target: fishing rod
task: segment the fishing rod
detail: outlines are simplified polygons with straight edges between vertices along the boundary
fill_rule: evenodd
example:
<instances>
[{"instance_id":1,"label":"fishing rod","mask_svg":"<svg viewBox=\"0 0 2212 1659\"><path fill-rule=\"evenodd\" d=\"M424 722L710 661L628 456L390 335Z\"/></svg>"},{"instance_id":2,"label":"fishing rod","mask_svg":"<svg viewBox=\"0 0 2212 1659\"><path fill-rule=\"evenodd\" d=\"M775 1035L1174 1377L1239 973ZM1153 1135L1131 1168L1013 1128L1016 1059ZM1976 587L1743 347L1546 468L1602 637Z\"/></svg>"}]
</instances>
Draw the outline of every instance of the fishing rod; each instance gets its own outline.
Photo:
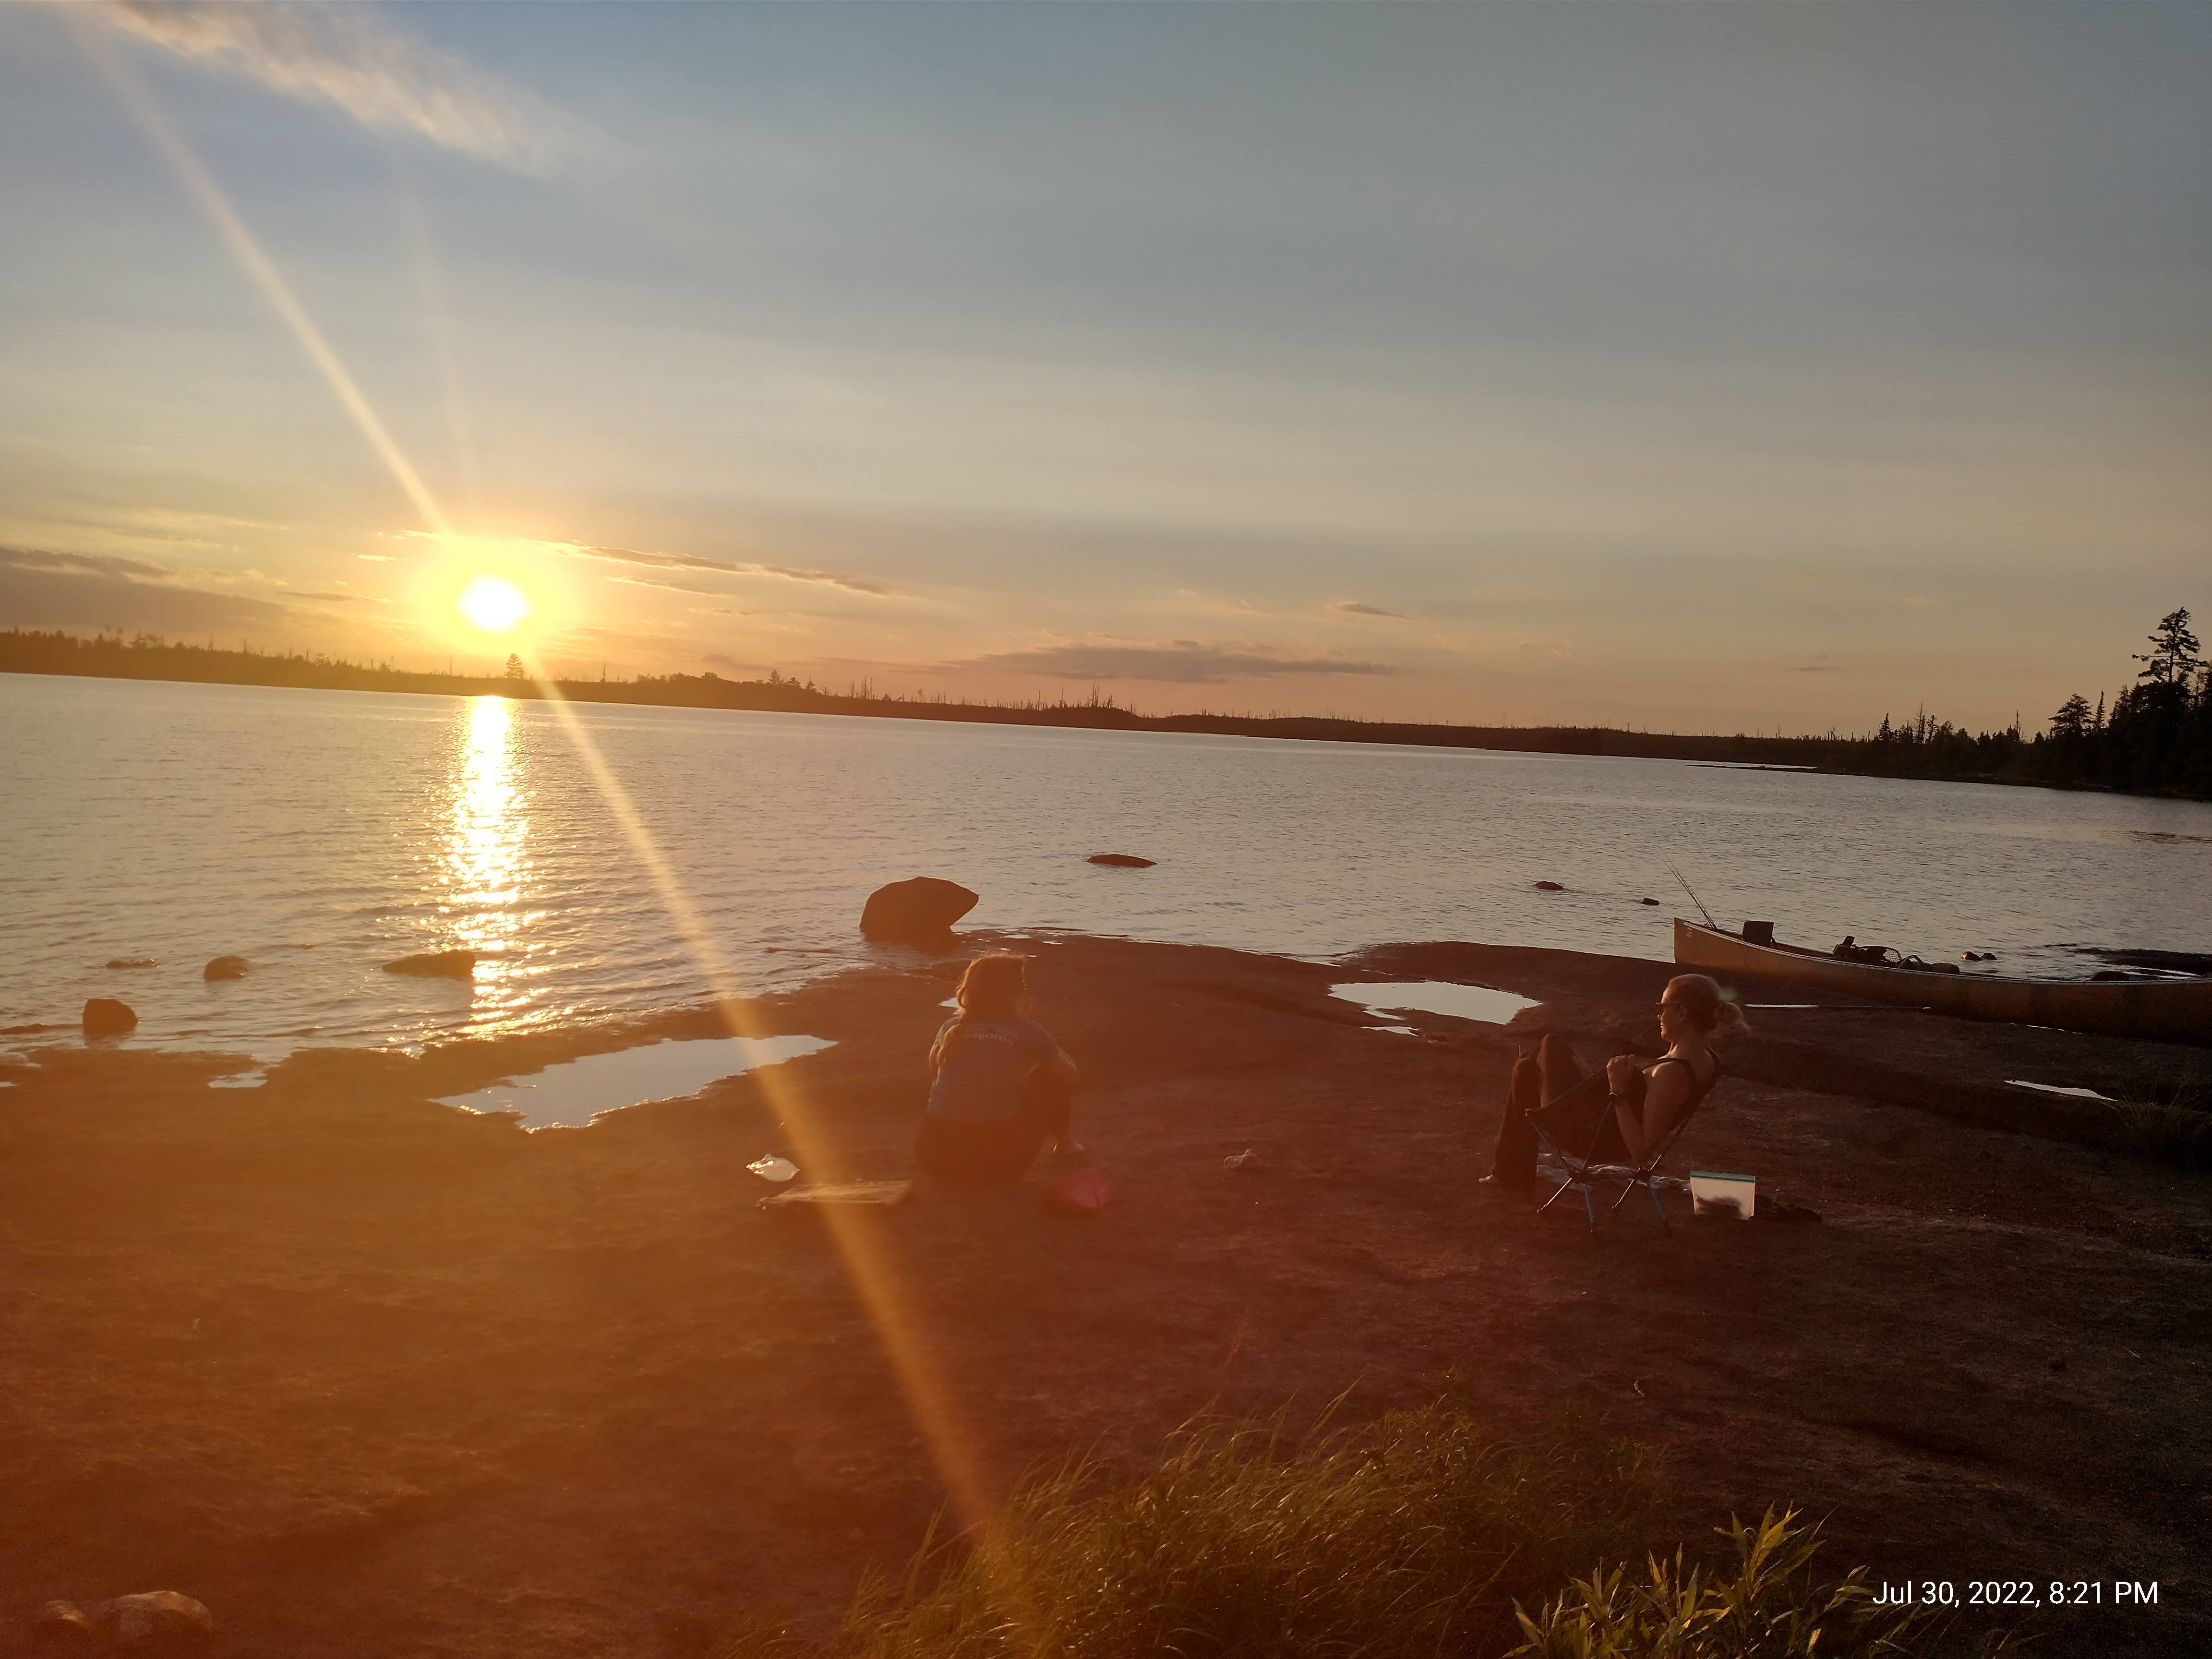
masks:
<instances>
[{"instance_id":1,"label":"fishing rod","mask_svg":"<svg viewBox=\"0 0 2212 1659\"><path fill-rule=\"evenodd\" d=\"M1708 927L1719 931L1717 923L1699 899L1686 878L1670 859L1665 859L1666 866L1700 912Z\"/></svg>"}]
</instances>

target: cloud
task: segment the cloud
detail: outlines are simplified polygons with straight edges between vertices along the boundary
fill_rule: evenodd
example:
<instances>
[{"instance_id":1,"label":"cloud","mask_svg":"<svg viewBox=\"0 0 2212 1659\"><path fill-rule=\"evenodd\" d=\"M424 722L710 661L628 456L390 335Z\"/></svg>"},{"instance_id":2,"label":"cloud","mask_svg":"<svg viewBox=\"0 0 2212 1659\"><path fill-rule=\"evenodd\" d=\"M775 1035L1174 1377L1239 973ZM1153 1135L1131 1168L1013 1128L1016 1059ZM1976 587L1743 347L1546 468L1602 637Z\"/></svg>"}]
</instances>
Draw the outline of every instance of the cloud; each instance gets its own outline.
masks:
<instances>
[{"instance_id":1,"label":"cloud","mask_svg":"<svg viewBox=\"0 0 2212 1659\"><path fill-rule=\"evenodd\" d=\"M722 596L722 589L713 585L671 578L639 575L617 575L609 579L618 583L709 596Z\"/></svg>"},{"instance_id":2,"label":"cloud","mask_svg":"<svg viewBox=\"0 0 2212 1659\"><path fill-rule=\"evenodd\" d=\"M0 625L22 627L100 628L182 633L265 630L296 621L295 613L282 604L179 586L166 567L124 557L61 553L0 547Z\"/></svg>"},{"instance_id":3,"label":"cloud","mask_svg":"<svg viewBox=\"0 0 2212 1659\"><path fill-rule=\"evenodd\" d=\"M112 0L103 14L124 31L180 57L247 78L300 101L332 106L373 131L409 132L447 149L525 171L538 171L574 142L575 126L542 101L392 28L363 5L201 4L198 0Z\"/></svg>"},{"instance_id":4,"label":"cloud","mask_svg":"<svg viewBox=\"0 0 2212 1659\"><path fill-rule=\"evenodd\" d=\"M878 583L822 570L717 560L699 556L647 551L607 546L556 544L557 549L581 556L649 568L706 571L739 575L765 575L796 581L824 585L875 597L893 597L892 590Z\"/></svg>"},{"instance_id":5,"label":"cloud","mask_svg":"<svg viewBox=\"0 0 2212 1659\"><path fill-rule=\"evenodd\" d=\"M1406 619L1405 614L1391 611L1362 602L1347 600L1336 602L1330 606L1332 610L1348 614L1370 617Z\"/></svg>"},{"instance_id":6,"label":"cloud","mask_svg":"<svg viewBox=\"0 0 2212 1659\"><path fill-rule=\"evenodd\" d=\"M1140 680L1187 684L1217 684L1233 678L1338 675L1383 676L1398 672L1384 665L1340 659L1285 657L1261 651L1206 647L1195 641L1179 641L1164 647L1070 644L988 654L951 665L965 669L1024 672L1076 680Z\"/></svg>"}]
</instances>

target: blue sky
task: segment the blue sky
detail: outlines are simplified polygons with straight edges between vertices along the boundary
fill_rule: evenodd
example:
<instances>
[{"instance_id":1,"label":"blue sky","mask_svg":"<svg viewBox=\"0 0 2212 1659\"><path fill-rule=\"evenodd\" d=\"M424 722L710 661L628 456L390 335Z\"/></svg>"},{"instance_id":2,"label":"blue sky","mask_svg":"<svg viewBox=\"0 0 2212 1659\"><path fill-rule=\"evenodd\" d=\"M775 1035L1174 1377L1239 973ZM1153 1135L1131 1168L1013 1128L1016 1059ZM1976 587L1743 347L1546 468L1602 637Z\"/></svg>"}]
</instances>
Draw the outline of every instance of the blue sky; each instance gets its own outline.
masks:
<instances>
[{"instance_id":1,"label":"blue sky","mask_svg":"<svg viewBox=\"0 0 2212 1659\"><path fill-rule=\"evenodd\" d=\"M457 586L489 571L532 595L531 646L562 668L787 673L996 696L1106 690L1151 710L1198 707L1727 729L1850 730L1917 705L1988 725L2120 682L2138 636L2176 604L2205 609L2212 484L2212 7L533 6L9 9L0 31L0 624L143 627L429 662L505 654L452 610ZM214 183L426 488L441 526L396 478L149 131L144 106Z\"/></svg>"}]
</instances>

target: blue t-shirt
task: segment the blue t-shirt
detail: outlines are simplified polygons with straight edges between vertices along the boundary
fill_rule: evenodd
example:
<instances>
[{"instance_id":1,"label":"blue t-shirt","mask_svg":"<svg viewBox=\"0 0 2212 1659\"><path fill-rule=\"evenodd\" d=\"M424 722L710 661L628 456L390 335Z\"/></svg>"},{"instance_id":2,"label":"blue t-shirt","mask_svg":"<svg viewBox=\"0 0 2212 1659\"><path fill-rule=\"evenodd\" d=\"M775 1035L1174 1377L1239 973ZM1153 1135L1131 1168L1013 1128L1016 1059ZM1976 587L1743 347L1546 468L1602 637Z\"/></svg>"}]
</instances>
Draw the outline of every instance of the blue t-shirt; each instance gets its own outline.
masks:
<instances>
[{"instance_id":1,"label":"blue t-shirt","mask_svg":"<svg viewBox=\"0 0 2212 1659\"><path fill-rule=\"evenodd\" d=\"M953 1019L939 1030L938 1042L945 1044L926 1109L930 1115L953 1121L974 1122L1002 1122L1016 1116L1022 1086L1033 1068L1055 1060L1068 1063L1053 1038L1040 1024L1021 1018Z\"/></svg>"}]
</instances>

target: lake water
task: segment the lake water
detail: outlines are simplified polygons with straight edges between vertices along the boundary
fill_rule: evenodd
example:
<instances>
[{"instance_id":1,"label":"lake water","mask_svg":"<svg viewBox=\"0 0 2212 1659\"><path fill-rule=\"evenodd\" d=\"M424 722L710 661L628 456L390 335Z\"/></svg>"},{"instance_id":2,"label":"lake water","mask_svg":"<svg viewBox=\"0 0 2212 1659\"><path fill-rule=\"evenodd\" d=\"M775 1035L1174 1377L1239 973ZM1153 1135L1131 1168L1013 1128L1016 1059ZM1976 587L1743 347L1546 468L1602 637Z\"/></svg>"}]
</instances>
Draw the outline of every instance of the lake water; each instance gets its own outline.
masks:
<instances>
[{"instance_id":1,"label":"lake water","mask_svg":"<svg viewBox=\"0 0 2212 1659\"><path fill-rule=\"evenodd\" d=\"M1067 929L1324 957L1379 941L1457 939L1667 957L1671 915L1687 907L1662 861L1672 855L1720 919L1771 918L1784 938L1826 946L1846 932L1938 958L1994 949L2005 972L2081 972L2070 945L2212 950L2212 806L2082 794L1805 775L1665 762L581 705L580 728L628 793L702 927L750 990L775 989L869 957L855 925L871 889L920 873L955 879L982 895L969 924L1016 930ZM270 1057L303 1044L405 1044L658 1010L697 999L705 981L659 894L555 712L538 703L1 675L0 1025L75 1021L88 996L119 995L140 1012L139 1043L227 1047ZM393 957L461 945L484 953L474 986L382 973ZM219 953L248 958L245 979L206 984L201 966ZM1091 866L1085 855L1113 850L1158 860L1149 871Z\"/></svg>"}]
</instances>

